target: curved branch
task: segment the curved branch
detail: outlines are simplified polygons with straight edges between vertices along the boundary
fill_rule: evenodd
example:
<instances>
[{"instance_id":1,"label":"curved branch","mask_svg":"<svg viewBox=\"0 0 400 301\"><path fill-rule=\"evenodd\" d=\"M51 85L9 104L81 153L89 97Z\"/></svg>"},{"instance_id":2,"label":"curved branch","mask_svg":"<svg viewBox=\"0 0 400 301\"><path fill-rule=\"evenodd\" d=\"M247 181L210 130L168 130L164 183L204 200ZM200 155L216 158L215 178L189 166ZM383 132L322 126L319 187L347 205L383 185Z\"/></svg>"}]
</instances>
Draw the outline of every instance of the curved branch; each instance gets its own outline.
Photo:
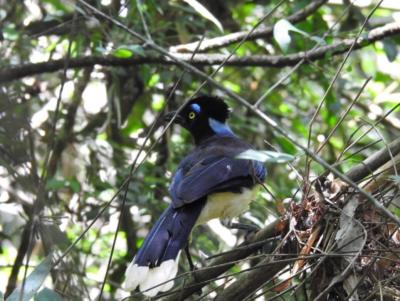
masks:
<instances>
[{"instance_id":1,"label":"curved branch","mask_svg":"<svg viewBox=\"0 0 400 301\"><path fill-rule=\"evenodd\" d=\"M198 50L200 52L202 52L213 49L216 49L227 46L231 44L239 42L247 36L248 32L246 31L241 31L239 32L233 33L223 36L210 39L205 39L201 44ZM296 12L287 18L288 21L292 23L297 23L304 20L309 16L315 12L320 6L327 2L327 0L315 0L308 5L302 9ZM271 36L273 31L273 26L266 27L254 30L254 32L247 37L247 40L254 40L258 38L267 38ZM174 46L169 49L173 52L193 52L199 44L199 40L191 43Z\"/></svg>"},{"instance_id":2,"label":"curved branch","mask_svg":"<svg viewBox=\"0 0 400 301\"><path fill-rule=\"evenodd\" d=\"M332 44L320 47L314 50L306 51L288 55L256 55L239 57L233 55L224 65L245 67L252 66L265 66L278 68L288 66L294 66L301 60L306 59L310 61L321 59L328 55L338 55L347 52L354 42L354 39L350 38L339 41ZM83 68L95 65L112 66L120 66L125 67L135 65L151 64L174 65L179 65L176 61L161 55L149 55L131 58L117 58L113 56L88 56L71 59L69 63L69 68ZM0 83L14 80L29 76L50 72L54 72L64 68L64 59L38 63L32 63L14 66L0 70ZM370 31L364 36L360 37L355 45L354 49L359 49L368 46L374 42L400 33L400 22L394 22ZM192 54L169 53L178 60L193 64L199 66L219 65L225 60L227 55L221 54L196 54L192 59Z\"/></svg>"},{"instance_id":3,"label":"curved branch","mask_svg":"<svg viewBox=\"0 0 400 301\"><path fill-rule=\"evenodd\" d=\"M338 55L347 52L354 43L354 38L350 38L335 42L330 45L325 45L309 51L302 51L294 54L284 55L268 55L234 56L232 56L224 65L243 66L260 66L277 67L294 66L300 61L304 59L311 61L321 59L329 55ZM367 46L378 40L380 40L390 36L396 35L400 33L400 22L394 22L372 30L359 38L355 44L354 49L359 49ZM221 54L196 54L193 59L193 63L196 65L218 65L229 55ZM174 54L178 58L185 61L188 61L192 54Z\"/></svg>"}]
</instances>

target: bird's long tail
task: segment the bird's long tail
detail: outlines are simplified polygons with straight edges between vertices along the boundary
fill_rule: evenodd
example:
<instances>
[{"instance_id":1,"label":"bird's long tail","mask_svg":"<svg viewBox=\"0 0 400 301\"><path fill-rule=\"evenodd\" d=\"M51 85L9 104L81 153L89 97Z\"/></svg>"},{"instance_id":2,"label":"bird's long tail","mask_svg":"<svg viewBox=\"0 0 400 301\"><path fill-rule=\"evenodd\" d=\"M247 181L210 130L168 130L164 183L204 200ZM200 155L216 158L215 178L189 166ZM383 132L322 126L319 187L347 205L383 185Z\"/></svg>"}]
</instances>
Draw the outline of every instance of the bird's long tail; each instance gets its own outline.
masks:
<instances>
[{"instance_id":1,"label":"bird's long tail","mask_svg":"<svg viewBox=\"0 0 400 301\"><path fill-rule=\"evenodd\" d=\"M174 282L170 281L164 284L162 283L175 278L178 270L178 263L180 251L186 246L191 231L204 205L205 201L200 200L176 209L174 209L171 204L163 213L149 233L140 249L128 267L125 274L125 289L131 291L135 290L139 285L139 289L147 296L154 296L160 291L167 291L173 287Z\"/></svg>"}]
</instances>

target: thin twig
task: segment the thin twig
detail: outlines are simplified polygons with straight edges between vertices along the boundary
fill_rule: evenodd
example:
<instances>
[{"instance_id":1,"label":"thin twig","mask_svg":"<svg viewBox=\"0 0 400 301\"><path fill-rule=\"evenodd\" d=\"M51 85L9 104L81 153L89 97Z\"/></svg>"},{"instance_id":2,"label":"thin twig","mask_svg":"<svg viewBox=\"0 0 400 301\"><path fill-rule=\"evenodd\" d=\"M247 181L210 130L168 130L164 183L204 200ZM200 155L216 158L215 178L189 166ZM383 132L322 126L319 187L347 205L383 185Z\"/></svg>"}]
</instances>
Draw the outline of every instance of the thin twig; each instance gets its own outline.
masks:
<instances>
[{"instance_id":1,"label":"thin twig","mask_svg":"<svg viewBox=\"0 0 400 301\"><path fill-rule=\"evenodd\" d=\"M307 148L310 149L311 147L311 141L313 125L316 118L319 113L321 108L324 103L334 84L338 78L340 74L357 43L369 20L373 14L379 6L384 0L380 0L377 5L373 8L365 19L354 40L341 63L330 83L319 103L309 123L308 128L308 133ZM310 170L310 166L311 160L308 161L306 171L307 176Z\"/></svg>"},{"instance_id":2,"label":"thin twig","mask_svg":"<svg viewBox=\"0 0 400 301\"><path fill-rule=\"evenodd\" d=\"M151 41L153 40L152 38L149 30L145 19L142 11L143 5L141 0L136 0L136 4L139 14L147 39Z\"/></svg>"},{"instance_id":3,"label":"thin twig","mask_svg":"<svg viewBox=\"0 0 400 301\"><path fill-rule=\"evenodd\" d=\"M303 63L307 61L305 57L297 63L293 68L282 77L272 86L254 103L254 107L258 107L263 100L276 88L292 75ZM319 40L316 44L310 51L314 51L316 49L321 46L321 41L322 41L328 36L339 23L347 14L349 9L350 9L351 5L347 5L346 7L341 14L330 28L325 32L320 41Z\"/></svg>"},{"instance_id":4,"label":"thin twig","mask_svg":"<svg viewBox=\"0 0 400 301\"><path fill-rule=\"evenodd\" d=\"M354 99L347 108L333 128L322 143L321 144L316 151L316 153L319 153L329 140L334 134L335 133L337 129L344 120L354 105L358 100L369 82L372 78L373 77L368 77L365 81L361 88L359 90L355 98Z\"/></svg>"}]
</instances>

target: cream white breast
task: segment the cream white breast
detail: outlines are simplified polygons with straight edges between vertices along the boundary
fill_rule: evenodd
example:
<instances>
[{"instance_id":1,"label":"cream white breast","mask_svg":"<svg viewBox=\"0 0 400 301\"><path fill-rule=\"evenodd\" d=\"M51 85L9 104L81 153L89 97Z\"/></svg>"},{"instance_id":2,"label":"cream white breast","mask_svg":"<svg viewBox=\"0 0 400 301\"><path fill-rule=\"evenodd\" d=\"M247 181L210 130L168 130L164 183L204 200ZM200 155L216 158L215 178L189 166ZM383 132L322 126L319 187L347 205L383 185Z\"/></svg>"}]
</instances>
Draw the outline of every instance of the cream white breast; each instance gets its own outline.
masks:
<instances>
[{"instance_id":1,"label":"cream white breast","mask_svg":"<svg viewBox=\"0 0 400 301\"><path fill-rule=\"evenodd\" d=\"M242 193L224 192L216 193L208 195L207 201L198 219L196 224L202 224L207 222L212 219L217 218L232 218L239 215L248 208L250 202L254 200L259 189L259 185L256 185L253 189L243 188Z\"/></svg>"}]
</instances>

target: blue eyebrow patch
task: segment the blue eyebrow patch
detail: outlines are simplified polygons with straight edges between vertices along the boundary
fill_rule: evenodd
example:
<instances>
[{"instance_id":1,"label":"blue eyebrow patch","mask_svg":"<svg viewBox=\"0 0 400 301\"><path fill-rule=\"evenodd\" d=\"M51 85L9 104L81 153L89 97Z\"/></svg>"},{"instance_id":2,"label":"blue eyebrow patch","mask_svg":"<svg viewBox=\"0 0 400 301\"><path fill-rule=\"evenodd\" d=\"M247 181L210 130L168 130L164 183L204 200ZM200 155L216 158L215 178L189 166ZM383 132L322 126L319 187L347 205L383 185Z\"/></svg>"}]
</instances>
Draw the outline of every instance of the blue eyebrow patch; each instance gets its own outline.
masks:
<instances>
[{"instance_id":1,"label":"blue eyebrow patch","mask_svg":"<svg viewBox=\"0 0 400 301\"><path fill-rule=\"evenodd\" d=\"M195 111L196 113L200 113L201 109L200 105L196 104L198 103L194 103L189 106L194 110L192 111Z\"/></svg>"}]
</instances>

